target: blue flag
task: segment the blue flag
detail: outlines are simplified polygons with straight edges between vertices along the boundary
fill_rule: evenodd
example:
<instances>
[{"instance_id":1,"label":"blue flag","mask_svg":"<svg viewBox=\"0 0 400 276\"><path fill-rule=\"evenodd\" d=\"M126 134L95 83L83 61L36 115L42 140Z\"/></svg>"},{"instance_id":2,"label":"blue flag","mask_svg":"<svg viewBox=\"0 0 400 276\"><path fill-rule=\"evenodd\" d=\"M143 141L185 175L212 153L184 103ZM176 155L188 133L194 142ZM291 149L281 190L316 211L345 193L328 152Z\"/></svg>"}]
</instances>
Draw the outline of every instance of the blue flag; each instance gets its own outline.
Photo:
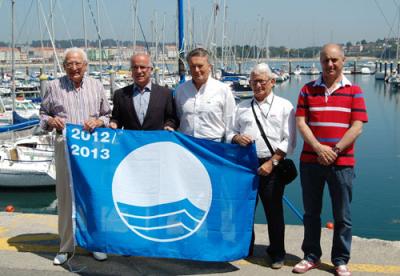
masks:
<instances>
[{"instance_id":1,"label":"blue flag","mask_svg":"<svg viewBox=\"0 0 400 276\"><path fill-rule=\"evenodd\" d=\"M73 211L75 238L78 245L89 250L125 255L189 259L207 261L227 261L236 260L247 256L251 239L258 180L256 172L258 166L255 146L244 147L193 138L177 132L161 131L139 131L99 129L91 133L82 130L82 126L68 125L66 130L67 140L66 149L68 153L73 190Z\"/></svg>"}]
</instances>

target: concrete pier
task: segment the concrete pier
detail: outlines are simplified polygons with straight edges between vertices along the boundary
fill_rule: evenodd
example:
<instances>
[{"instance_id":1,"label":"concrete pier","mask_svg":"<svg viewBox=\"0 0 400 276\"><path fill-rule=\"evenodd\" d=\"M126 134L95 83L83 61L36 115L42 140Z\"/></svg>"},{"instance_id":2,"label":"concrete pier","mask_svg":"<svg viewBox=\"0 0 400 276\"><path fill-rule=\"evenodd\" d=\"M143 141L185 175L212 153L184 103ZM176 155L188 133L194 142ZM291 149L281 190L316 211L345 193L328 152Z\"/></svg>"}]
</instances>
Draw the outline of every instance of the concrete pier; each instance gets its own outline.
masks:
<instances>
[{"instance_id":1,"label":"concrete pier","mask_svg":"<svg viewBox=\"0 0 400 276\"><path fill-rule=\"evenodd\" d=\"M155 275L252 275L296 275L291 272L294 265L302 258L303 254L300 248L303 235L303 227L288 225L286 229L286 246L287 254L284 267L278 271L270 268L271 262L266 253L267 241L266 225L256 225L256 244L254 256L246 259L224 263L199 262L171 259L160 259L140 257L129 257L110 255L108 260L104 262L97 262L84 249L77 249L74 257L66 264L62 266L55 266L51 263L58 248L57 223L57 215L47 215L12 213L0 212L0 275ZM353 237L352 258L349 266L355 276L360 275L400 275L400 241L394 242L372 239ZM318 268L306 273L306 275L333 275L334 271L330 261L330 249L332 241L332 230L323 229L321 241L323 250L322 265Z\"/></svg>"}]
</instances>

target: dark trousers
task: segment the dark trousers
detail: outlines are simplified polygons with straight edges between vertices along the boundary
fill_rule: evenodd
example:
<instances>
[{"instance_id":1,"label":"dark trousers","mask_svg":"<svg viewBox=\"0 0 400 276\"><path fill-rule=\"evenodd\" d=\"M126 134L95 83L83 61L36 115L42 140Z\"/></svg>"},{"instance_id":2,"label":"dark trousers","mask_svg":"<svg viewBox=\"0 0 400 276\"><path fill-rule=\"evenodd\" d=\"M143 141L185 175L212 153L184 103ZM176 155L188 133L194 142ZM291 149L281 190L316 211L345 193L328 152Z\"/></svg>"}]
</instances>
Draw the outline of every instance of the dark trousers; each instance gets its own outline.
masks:
<instances>
[{"instance_id":1,"label":"dark trousers","mask_svg":"<svg viewBox=\"0 0 400 276\"><path fill-rule=\"evenodd\" d=\"M336 266L349 263L352 238L352 230L351 211L350 207L352 199L352 181L354 177L354 171L352 167L338 166L325 166L318 164L300 162L300 171L304 209L304 226L305 228L302 249L307 260L316 261L321 257L322 253L320 244L321 230L321 220L320 216L322 208L323 191L326 182L328 185L331 201L334 220L334 225L333 242L331 254L331 261Z\"/></svg>"},{"instance_id":2,"label":"dark trousers","mask_svg":"<svg viewBox=\"0 0 400 276\"><path fill-rule=\"evenodd\" d=\"M284 259L286 253L284 240L285 230L285 226L283 208L283 197L285 185L281 183L273 171L269 176L260 176L258 195L263 205L264 211L266 217L269 237L269 245L267 252L273 261L279 261ZM254 242L254 231L253 234L252 244L250 248L250 254L252 250ZM265 161L260 159L259 162L261 164Z\"/></svg>"}]
</instances>

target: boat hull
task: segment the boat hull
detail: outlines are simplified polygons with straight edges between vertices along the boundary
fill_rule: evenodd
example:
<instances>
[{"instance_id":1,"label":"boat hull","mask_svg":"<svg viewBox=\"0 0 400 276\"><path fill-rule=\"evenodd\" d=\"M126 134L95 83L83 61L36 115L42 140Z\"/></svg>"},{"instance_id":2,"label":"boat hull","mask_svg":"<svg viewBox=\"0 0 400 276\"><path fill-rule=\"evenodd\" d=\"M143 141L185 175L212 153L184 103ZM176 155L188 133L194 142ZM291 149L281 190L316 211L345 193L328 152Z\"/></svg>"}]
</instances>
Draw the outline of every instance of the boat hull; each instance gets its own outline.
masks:
<instances>
[{"instance_id":1,"label":"boat hull","mask_svg":"<svg viewBox=\"0 0 400 276\"><path fill-rule=\"evenodd\" d=\"M2 168L0 171L0 187L46 187L55 185L55 179L49 176L46 172L24 171L7 170Z\"/></svg>"}]
</instances>

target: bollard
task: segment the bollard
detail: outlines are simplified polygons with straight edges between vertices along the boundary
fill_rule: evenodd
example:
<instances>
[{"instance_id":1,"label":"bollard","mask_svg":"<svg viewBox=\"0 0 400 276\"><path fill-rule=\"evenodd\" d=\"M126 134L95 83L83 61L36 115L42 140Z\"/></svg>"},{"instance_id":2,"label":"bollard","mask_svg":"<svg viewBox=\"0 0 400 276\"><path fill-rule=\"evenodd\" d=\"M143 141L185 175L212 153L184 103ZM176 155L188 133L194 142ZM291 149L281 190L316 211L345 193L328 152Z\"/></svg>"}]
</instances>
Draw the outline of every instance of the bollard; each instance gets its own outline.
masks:
<instances>
[{"instance_id":1,"label":"bollard","mask_svg":"<svg viewBox=\"0 0 400 276\"><path fill-rule=\"evenodd\" d=\"M41 98L43 98L46 91L47 86L48 76L44 74L42 74L39 76L40 84L40 94Z\"/></svg>"},{"instance_id":2,"label":"bollard","mask_svg":"<svg viewBox=\"0 0 400 276\"><path fill-rule=\"evenodd\" d=\"M242 63L240 62L238 63L239 69L239 74L242 74Z\"/></svg>"},{"instance_id":3,"label":"bollard","mask_svg":"<svg viewBox=\"0 0 400 276\"><path fill-rule=\"evenodd\" d=\"M387 74L387 62L385 62L384 65L384 80L386 80Z\"/></svg>"},{"instance_id":4,"label":"bollard","mask_svg":"<svg viewBox=\"0 0 400 276\"><path fill-rule=\"evenodd\" d=\"M379 72L382 72L382 61L380 61L379 66Z\"/></svg>"},{"instance_id":5,"label":"bollard","mask_svg":"<svg viewBox=\"0 0 400 276\"><path fill-rule=\"evenodd\" d=\"M291 65L291 61L289 61L288 71L290 72L288 72L290 76L292 74Z\"/></svg>"},{"instance_id":6,"label":"bollard","mask_svg":"<svg viewBox=\"0 0 400 276\"><path fill-rule=\"evenodd\" d=\"M154 72L154 76L155 82L156 84L160 84L160 79L159 68L157 67L155 67Z\"/></svg>"},{"instance_id":7,"label":"bollard","mask_svg":"<svg viewBox=\"0 0 400 276\"><path fill-rule=\"evenodd\" d=\"M390 65L390 75L393 71L393 63L391 60Z\"/></svg>"},{"instance_id":8,"label":"bollard","mask_svg":"<svg viewBox=\"0 0 400 276\"><path fill-rule=\"evenodd\" d=\"M115 77L115 72L114 70L110 70L110 99L113 99L114 95L114 89L115 91L114 87Z\"/></svg>"},{"instance_id":9,"label":"bollard","mask_svg":"<svg viewBox=\"0 0 400 276\"><path fill-rule=\"evenodd\" d=\"M378 66L378 61L376 61L375 64L375 72L377 72Z\"/></svg>"}]
</instances>

